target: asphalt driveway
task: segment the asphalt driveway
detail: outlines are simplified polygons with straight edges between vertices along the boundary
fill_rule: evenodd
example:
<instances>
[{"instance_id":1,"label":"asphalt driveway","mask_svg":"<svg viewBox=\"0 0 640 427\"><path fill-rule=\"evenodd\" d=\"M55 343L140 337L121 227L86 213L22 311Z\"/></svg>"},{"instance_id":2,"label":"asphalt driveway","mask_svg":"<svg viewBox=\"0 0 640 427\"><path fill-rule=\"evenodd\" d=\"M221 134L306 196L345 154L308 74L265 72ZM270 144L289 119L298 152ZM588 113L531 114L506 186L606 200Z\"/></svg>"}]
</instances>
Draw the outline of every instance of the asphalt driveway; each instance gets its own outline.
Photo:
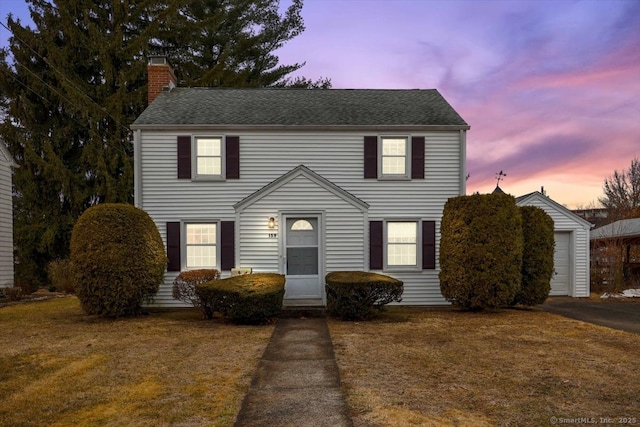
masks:
<instances>
[{"instance_id":1,"label":"asphalt driveway","mask_svg":"<svg viewBox=\"0 0 640 427\"><path fill-rule=\"evenodd\" d=\"M551 297L543 304L538 306L543 310L571 318L632 333L640 334L640 302L637 297L634 301L611 299L596 301L584 298L558 297Z\"/></svg>"}]
</instances>

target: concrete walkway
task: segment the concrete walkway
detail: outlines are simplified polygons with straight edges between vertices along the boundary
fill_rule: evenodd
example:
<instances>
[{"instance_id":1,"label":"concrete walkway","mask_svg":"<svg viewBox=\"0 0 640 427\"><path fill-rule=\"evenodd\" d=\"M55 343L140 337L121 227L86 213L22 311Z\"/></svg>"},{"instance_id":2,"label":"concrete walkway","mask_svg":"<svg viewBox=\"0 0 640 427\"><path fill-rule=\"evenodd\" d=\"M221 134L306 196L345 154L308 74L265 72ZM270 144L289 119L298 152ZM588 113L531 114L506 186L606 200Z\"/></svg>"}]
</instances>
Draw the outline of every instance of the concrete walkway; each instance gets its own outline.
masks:
<instances>
[{"instance_id":1,"label":"concrete walkway","mask_svg":"<svg viewBox=\"0 0 640 427\"><path fill-rule=\"evenodd\" d=\"M339 374L331 340L325 318L281 318L277 322L272 336L259 364L234 426L242 427L246 426L293 427L307 426L320 427L349 427L353 425L348 412L348 407L340 387Z\"/></svg>"}]
</instances>

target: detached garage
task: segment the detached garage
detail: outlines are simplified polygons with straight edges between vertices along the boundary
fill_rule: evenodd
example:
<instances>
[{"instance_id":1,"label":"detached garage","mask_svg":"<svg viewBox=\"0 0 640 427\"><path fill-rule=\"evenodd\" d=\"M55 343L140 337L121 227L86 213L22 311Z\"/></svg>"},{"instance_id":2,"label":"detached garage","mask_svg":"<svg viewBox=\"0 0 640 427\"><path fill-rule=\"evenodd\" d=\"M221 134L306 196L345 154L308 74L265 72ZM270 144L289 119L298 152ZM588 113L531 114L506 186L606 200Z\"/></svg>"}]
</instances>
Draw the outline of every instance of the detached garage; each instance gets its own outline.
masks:
<instances>
[{"instance_id":1,"label":"detached garage","mask_svg":"<svg viewBox=\"0 0 640 427\"><path fill-rule=\"evenodd\" d=\"M552 279L550 295L555 296L567 295L574 297L588 297L590 292L589 261L589 236L591 224L568 209L538 191L516 198L518 206L535 206L544 210L554 221L555 250L554 261L555 273Z\"/></svg>"}]
</instances>

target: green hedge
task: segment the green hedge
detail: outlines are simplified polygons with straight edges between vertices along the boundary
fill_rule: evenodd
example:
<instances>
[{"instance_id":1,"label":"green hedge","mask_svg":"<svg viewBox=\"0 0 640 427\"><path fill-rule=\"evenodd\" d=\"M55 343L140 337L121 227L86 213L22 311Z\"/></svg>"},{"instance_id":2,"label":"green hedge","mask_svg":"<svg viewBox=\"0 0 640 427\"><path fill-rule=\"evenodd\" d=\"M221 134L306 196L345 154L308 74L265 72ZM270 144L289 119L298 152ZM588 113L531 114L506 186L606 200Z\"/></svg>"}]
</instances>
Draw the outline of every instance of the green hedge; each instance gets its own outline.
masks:
<instances>
[{"instance_id":1,"label":"green hedge","mask_svg":"<svg viewBox=\"0 0 640 427\"><path fill-rule=\"evenodd\" d=\"M531 306L543 303L548 297L550 290L550 283L554 270L554 221L543 209L532 206L522 206L520 210L523 222L522 227L524 243L523 252L523 259L521 272L522 278L521 286L515 297L513 304L519 304Z\"/></svg>"},{"instance_id":2,"label":"green hedge","mask_svg":"<svg viewBox=\"0 0 640 427\"><path fill-rule=\"evenodd\" d=\"M152 299L162 282L167 261L163 242L155 224L146 212L127 204L100 204L86 210L80 217L74 227L71 240L71 259L75 291L85 312L89 314L112 317L137 314L143 302Z\"/></svg>"},{"instance_id":3,"label":"green hedge","mask_svg":"<svg viewBox=\"0 0 640 427\"><path fill-rule=\"evenodd\" d=\"M252 274L240 275L224 279L216 280L197 285L196 292L203 304L211 308L211 313L217 312L237 323L250 324L262 323L279 314L282 308L284 294L285 279L283 275L271 273L256 273Z\"/></svg>"},{"instance_id":4,"label":"green hedge","mask_svg":"<svg viewBox=\"0 0 640 427\"><path fill-rule=\"evenodd\" d=\"M440 255L440 285L442 295L449 301L461 307L474 310L499 307L511 304L520 286L523 247L522 222L520 212L512 196L501 194L493 194L483 195L477 194L469 196L461 196L449 199L445 205L441 226Z\"/></svg>"},{"instance_id":5,"label":"green hedge","mask_svg":"<svg viewBox=\"0 0 640 427\"><path fill-rule=\"evenodd\" d=\"M381 274L357 271L340 271L327 274L325 278L327 299L327 311L330 315L347 320L363 320L373 317L375 313L374 309L382 310L384 305L394 301L398 302L402 301L403 282Z\"/></svg>"}]
</instances>

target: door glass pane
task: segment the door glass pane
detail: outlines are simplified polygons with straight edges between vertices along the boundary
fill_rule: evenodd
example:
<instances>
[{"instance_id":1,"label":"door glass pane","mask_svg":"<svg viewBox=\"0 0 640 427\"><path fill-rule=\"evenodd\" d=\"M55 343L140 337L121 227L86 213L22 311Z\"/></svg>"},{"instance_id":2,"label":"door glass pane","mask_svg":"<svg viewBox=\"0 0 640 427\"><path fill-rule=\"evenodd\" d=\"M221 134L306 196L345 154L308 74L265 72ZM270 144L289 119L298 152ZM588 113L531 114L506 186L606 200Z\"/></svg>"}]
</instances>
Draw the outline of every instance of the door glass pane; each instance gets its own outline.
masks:
<instances>
[{"instance_id":1,"label":"door glass pane","mask_svg":"<svg viewBox=\"0 0 640 427\"><path fill-rule=\"evenodd\" d=\"M300 218L287 218L287 233L286 240L287 246L296 246L300 247L309 246L316 246L318 243L317 219L311 218L306 219Z\"/></svg>"},{"instance_id":2,"label":"door glass pane","mask_svg":"<svg viewBox=\"0 0 640 427\"><path fill-rule=\"evenodd\" d=\"M287 248L287 275L318 275L318 251L317 247L306 248L302 247L296 247L292 248Z\"/></svg>"},{"instance_id":3,"label":"door glass pane","mask_svg":"<svg viewBox=\"0 0 640 427\"><path fill-rule=\"evenodd\" d=\"M304 219L299 219L301 220L297 220L292 224L290 229L294 231L308 230L312 230L314 229L311 223L308 221Z\"/></svg>"}]
</instances>

